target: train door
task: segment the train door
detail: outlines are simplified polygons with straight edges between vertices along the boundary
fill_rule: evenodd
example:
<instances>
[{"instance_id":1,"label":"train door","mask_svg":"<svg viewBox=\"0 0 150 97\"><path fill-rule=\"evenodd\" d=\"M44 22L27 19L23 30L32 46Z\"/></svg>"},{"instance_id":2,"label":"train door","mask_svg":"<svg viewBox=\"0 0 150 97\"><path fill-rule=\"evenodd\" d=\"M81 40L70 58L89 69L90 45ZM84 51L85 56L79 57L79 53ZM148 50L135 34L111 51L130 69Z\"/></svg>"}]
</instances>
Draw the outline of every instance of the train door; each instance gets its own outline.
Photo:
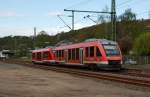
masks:
<instances>
[{"instance_id":1,"label":"train door","mask_svg":"<svg viewBox=\"0 0 150 97\"><path fill-rule=\"evenodd\" d=\"M80 64L83 64L83 48L80 48L79 50L79 54Z\"/></svg>"}]
</instances>

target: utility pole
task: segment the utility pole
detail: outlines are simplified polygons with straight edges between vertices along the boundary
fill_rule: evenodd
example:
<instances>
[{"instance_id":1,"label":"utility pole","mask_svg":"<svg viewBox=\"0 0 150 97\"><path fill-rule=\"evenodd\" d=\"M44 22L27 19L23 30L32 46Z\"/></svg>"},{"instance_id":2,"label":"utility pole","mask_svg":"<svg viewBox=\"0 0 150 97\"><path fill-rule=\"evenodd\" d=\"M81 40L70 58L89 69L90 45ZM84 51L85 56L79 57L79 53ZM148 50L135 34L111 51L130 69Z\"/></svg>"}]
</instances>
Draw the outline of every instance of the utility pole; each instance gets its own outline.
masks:
<instances>
[{"instance_id":1,"label":"utility pole","mask_svg":"<svg viewBox=\"0 0 150 97\"><path fill-rule=\"evenodd\" d=\"M16 56L17 48L17 40L16 42L17 38L16 40L17 37L14 37L14 52Z\"/></svg>"},{"instance_id":2,"label":"utility pole","mask_svg":"<svg viewBox=\"0 0 150 97\"><path fill-rule=\"evenodd\" d=\"M72 13L72 15L68 17L72 17L72 27L71 29L73 32L74 28L74 15L75 17L74 13L75 15L74 10L68 10L64 9L64 11L71 11ZM69 28L70 28L70 27L69 26Z\"/></svg>"},{"instance_id":3,"label":"utility pole","mask_svg":"<svg viewBox=\"0 0 150 97\"><path fill-rule=\"evenodd\" d=\"M101 11L86 11L78 10L74 10L64 9L64 11L68 11L72 12L72 30L74 30L74 13L77 12L90 13L101 13L110 14L111 16L111 26L112 24L111 29L112 29L111 36L112 38L111 39L115 41L117 41L117 37L116 28L116 0L112 0L111 3L111 12L107 12L103 11L99 12Z\"/></svg>"},{"instance_id":4,"label":"utility pole","mask_svg":"<svg viewBox=\"0 0 150 97\"><path fill-rule=\"evenodd\" d=\"M111 9L111 17L112 31L112 40L116 41L117 39L116 26L116 4L115 0L112 0Z\"/></svg>"},{"instance_id":5,"label":"utility pole","mask_svg":"<svg viewBox=\"0 0 150 97\"><path fill-rule=\"evenodd\" d=\"M72 30L74 30L74 11L72 11Z\"/></svg>"},{"instance_id":6,"label":"utility pole","mask_svg":"<svg viewBox=\"0 0 150 97\"><path fill-rule=\"evenodd\" d=\"M36 27L34 27L34 31L33 42L33 47L35 50L36 42Z\"/></svg>"},{"instance_id":7,"label":"utility pole","mask_svg":"<svg viewBox=\"0 0 150 97\"><path fill-rule=\"evenodd\" d=\"M94 11L86 11L78 10L74 10L64 9L64 11L67 11L72 12L72 17L71 15L72 19L72 30L74 30L74 17L75 15L74 16L75 12L86 13L104 13L111 14L111 12L106 12Z\"/></svg>"},{"instance_id":8,"label":"utility pole","mask_svg":"<svg viewBox=\"0 0 150 97\"><path fill-rule=\"evenodd\" d=\"M150 18L150 10L149 12L149 20Z\"/></svg>"}]
</instances>

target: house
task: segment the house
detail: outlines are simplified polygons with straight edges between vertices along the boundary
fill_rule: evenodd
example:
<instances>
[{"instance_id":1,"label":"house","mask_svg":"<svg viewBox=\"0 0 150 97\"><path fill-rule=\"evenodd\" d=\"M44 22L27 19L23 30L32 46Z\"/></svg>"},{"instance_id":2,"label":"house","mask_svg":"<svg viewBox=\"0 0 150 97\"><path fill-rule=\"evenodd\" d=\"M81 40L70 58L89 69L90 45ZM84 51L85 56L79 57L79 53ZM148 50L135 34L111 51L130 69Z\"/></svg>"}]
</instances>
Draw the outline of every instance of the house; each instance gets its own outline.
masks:
<instances>
[{"instance_id":1,"label":"house","mask_svg":"<svg viewBox=\"0 0 150 97\"><path fill-rule=\"evenodd\" d=\"M14 53L9 50L3 50L1 51L0 52L0 59L7 59L14 55Z\"/></svg>"},{"instance_id":2,"label":"house","mask_svg":"<svg viewBox=\"0 0 150 97\"><path fill-rule=\"evenodd\" d=\"M3 54L2 50L1 52L0 50L0 59L7 59L9 57L7 55Z\"/></svg>"}]
</instances>

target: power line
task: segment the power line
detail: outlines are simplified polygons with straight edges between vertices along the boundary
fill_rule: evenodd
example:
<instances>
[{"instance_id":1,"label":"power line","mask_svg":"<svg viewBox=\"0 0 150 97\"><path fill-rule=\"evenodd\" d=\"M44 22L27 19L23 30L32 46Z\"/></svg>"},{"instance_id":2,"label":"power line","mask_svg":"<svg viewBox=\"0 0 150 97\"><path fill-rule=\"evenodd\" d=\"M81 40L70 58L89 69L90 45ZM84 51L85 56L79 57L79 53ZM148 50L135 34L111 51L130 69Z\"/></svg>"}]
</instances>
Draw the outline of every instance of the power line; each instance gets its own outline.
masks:
<instances>
[{"instance_id":1,"label":"power line","mask_svg":"<svg viewBox=\"0 0 150 97\"><path fill-rule=\"evenodd\" d=\"M125 1L117 5L117 7L124 5L134 0L128 0L126 1Z\"/></svg>"},{"instance_id":2,"label":"power line","mask_svg":"<svg viewBox=\"0 0 150 97\"><path fill-rule=\"evenodd\" d=\"M84 16L84 19L88 18L88 19L97 24L98 22L92 19L90 15L86 15L88 16Z\"/></svg>"},{"instance_id":3,"label":"power line","mask_svg":"<svg viewBox=\"0 0 150 97\"><path fill-rule=\"evenodd\" d=\"M72 19L72 30L74 30L74 22L75 12L80 13L99 13L112 14L110 15L115 14L117 13L113 11L113 12L99 11L90 11L78 10L74 10L64 9L64 11L72 12L72 17L71 15Z\"/></svg>"},{"instance_id":4,"label":"power line","mask_svg":"<svg viewBox=\"0 0 150 97\"><path fill-rule=\"evenodd\" d=\"M137 13L137 15L144 14L148 14L150 11L142 11L144 12Z\"/></svg>"},{"instance_id":5,"label":"power line","mask_svg":"<svg viewBox=\"0 0 150 97\"><path fill-rule=\"evenodd\" d=\"M147 14L147 17L150 18L150 11L145 11L143 12L138 13L136 14L139 18L139 16L143 16L143 15Z\"/></svg>"},{"instance_id":6,"label":"power line","mask_svg":"<svg viewBox=\"0 0 150 97\"><path fill-rule=\"evenodd\" d=\"M77 20L74 22L76 24L82 21L83 20L85 19L82 18Z\"/></svg>"},{"instance_id":7,"label":"power line","mask_svg":"<svg viewBox=\"0 0 150 97\"><path fill-rule=\"evenodd\" d=\"M57 15L58 18L70 29L72 28L59 16L61 15Z\"/></svg>"},{"instance_id":8,"label":"power line","mask_svg":"<svg viewBox=\"0 0 150 97\"><path fill-rule=\"evenodd\" d=\"M141 3L145 3L146 2L146 0L144 2L142 0L128 0L124 2L117 5L117 9L121 9L125 7L128 6L128 7L132 5L139 3L141 4ZM128 4L128 5L125 5L125 4ZM130 2L132 2L131 4ZM129 4L128 3L129 3Z\"/></svg>"}]
</instances>

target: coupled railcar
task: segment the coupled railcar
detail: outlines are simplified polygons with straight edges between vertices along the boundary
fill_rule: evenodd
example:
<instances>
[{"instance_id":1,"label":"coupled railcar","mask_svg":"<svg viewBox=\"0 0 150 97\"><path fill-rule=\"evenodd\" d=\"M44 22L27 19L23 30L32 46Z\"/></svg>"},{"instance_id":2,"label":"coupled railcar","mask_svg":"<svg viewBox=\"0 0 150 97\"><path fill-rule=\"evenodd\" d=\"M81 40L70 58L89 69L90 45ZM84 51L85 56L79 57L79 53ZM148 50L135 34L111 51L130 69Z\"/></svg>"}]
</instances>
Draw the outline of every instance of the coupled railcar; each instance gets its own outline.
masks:
<instances>
[{"instance_id":1,"label":"coupled railcar","mask_svg":"<svg viewBox=\"0 0 150 97\"><path fill-rule=\"evenodd\" d=\"M35 49L32 53L32 61L35 63L47 63L51 64L52 63L59 64L76 65L81 65L85 66L85 65L89 67L96 68L100 68L115 69L119 69L121 68L122 60L122 55L119 47L117 43L116 42L104 39L95 39L93 40L89 40L81 43L71 44L63 46L60 46L52 48L47 48L36 50Z\"/></svg>"},{"instance_id":2,"label":"coupled railcar","mask_svg":"<svg viewBox=\"0 0 150 97\"><path fill-rule=\"evenodd\" d=\"M98 39L94 40L89 40L85 42L74 44L64 46L60 46L53 49L54 51L55 56L55 60L57 64L61 64L78 65L86 65L93 68L109 68L113 69L121 68L122 61L122 57L120 49L117 43L116 42L104 39Z\"/></svg>"},{"instance_id":3,"label":"coupled railcar","mask_svg":"<svg viewBox=\"0 0 150 97\"><path fill-rule=\"evenodd\" d=\"M32 62L35 63L55 63L55 58L53 52L52 53L52 48L48 47L50 48L46 48L35 50L32 51Z\"/></svg>"}]
</instances>

